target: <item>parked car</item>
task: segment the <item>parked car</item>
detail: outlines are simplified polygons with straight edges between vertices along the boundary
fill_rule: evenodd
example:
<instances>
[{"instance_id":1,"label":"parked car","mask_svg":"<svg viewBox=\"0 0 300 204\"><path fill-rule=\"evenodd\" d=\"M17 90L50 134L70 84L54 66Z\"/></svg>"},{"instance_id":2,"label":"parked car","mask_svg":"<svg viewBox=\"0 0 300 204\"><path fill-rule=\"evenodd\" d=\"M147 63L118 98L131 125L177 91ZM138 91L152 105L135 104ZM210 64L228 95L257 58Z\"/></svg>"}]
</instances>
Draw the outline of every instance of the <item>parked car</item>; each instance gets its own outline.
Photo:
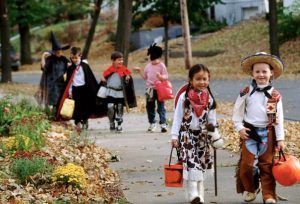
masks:
<instances>
[{"instance_id":1,"label":"parked car","mask_svg":"<svg viewBox=\"0 0 300 204\"><path fill-rule=\"evenodd\" d=\"M16 52L13 46L11 44L10 48L10 52L9 54L11 63L11 67L13 71L17 71L18 70L20 65L20 61L19 57ZM1 51L1 46L0 44L0 67L1 69L2 60L1 62L2 57L1 56L2 56Z\"/></svg>"}]
</instances>

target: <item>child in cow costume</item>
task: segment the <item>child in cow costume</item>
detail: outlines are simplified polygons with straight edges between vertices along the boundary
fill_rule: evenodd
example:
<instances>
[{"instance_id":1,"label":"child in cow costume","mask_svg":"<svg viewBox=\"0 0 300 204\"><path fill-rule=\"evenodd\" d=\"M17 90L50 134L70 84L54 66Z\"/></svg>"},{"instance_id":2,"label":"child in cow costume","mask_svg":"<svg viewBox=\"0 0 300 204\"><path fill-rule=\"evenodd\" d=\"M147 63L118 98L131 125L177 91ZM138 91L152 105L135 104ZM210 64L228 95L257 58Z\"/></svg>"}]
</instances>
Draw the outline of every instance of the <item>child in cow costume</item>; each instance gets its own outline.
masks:
<instances>
[{"instance_id":1,"label":"child in cow costume","mask_svg":"<svg viewBox=\"0 0 300 204\"><path fill-rule=\"evenodd\" d=\"M203 182L207 174L212 173L213 169L212 147L218 148L223 146L223 142L218 133L216 128L217 124L216 115L216 103L209 87L210 73L207 67L201 64L196 64L189 70L189 83L180 89L175 99L176 106L174 114L174 118L171 132L172 140L172 146L178 148L183 167L183 178L186 182L186 189L189 202L194 203L204 203L204 187Z\"/></svg>"},{"instance_id":2,"label":"child in cow costume","mask_svg":"<svg viewBox=\"0 0 300 204\"><path fill-rule=\"evenodd\" d=\"M249 202L255 200L257 194L260 190L260 181L264 203L276 203L275 180L272 174L272 165L275 153L275 146L278 149L284 149L284 139L283 112L281 96L277 90L272 85L272 80L280 76L283 71L283 62L276 56L261 52L253 55L249 56L242 60L241 65L243 71L253 77L252 83L241 91L235 103L233 114L233 120L236 131L238 131L241 139L241 155L236 172L237 184L237 193L243 193L244 201Z\"/></svg>"}]
</instances>

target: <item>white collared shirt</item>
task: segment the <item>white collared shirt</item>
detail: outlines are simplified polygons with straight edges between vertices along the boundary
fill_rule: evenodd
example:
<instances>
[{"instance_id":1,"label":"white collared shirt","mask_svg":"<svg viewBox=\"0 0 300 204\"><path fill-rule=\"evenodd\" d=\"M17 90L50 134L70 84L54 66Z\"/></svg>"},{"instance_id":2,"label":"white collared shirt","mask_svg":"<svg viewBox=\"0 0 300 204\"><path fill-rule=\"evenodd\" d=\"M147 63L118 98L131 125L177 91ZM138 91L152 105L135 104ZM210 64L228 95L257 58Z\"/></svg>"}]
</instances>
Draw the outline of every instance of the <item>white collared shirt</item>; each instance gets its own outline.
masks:
<instances>
[{"instance_id":1,"label":"white collared shirt","mask_svg":"<svg viewBox=\"0 0 300 204\"><path fill-rule=\"evenodd\" d=\"M240 131L244 128L243 121L244 121L253 125L256 127L265 127L269 124L267 113L267 106L268 98L261 92L256 91L250 96L251 91L254 89L251 85L249 92L243 96L239 95L236 101L234 106L232 120L233 120L236 131ZM282 104L282 100L280 99L277 104L277 124L273 127L275 128L276 140L284 140L283 112ZM267 92L271 95L274 88L273 87ZM264 88L259 86L257 87Z\"/></svg>"},{"instance_id":2,"label":"white collared shirt","mask_svg":"<svg viewBox=\"0 0 300 204\"><path fill-rule=\"evenodd\" d=\"M75 72L74 76L73 81L69 89L69 93L72 93L72 86L75 86L76 87L85 85L85 81L84 72L82 66L80 65L78 69L78 66L80 62L76 65L76 69L74 70Z\"/></svg>"}]
</instances>

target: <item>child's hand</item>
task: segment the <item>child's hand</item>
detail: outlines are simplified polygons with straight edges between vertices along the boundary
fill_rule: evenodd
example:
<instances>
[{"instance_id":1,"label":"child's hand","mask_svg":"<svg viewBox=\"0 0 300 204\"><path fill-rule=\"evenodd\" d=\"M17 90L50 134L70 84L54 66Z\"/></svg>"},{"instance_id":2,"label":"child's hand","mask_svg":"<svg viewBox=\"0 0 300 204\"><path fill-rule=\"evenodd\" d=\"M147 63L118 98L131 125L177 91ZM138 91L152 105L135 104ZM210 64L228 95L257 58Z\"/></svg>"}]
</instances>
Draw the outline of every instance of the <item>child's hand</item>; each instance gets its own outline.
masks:
<instances>
[{"instance_id":1,"label":"child's hand","mask_svg":"<svg viewBox=\"0 0 300 204\"><path fill-rule=\"evenodd\" d=\"M51 55L51 53L50 53L46 51L47 52L43 52L42 57L43 58L45 59Z\"/></svg>"},{"instance_id":2,"label":"child's hand","mask_svg":"<svg viewBox=\"0 0 300 204\"><path fill-rule=\"evenodd\" d=\"M249 136L246 131L250 131L250 129L248 128L244 128L240 130L239 133L240 137L244 140L248 140L249 138Z\"/></svg>"},{"instance_id":3,"label":"child's hand","mask_svg":"<svg viewBox=\"0 0 300 204\"><path fill-rule=\"evenodd\" d=\"M164 79L160 73L158 72L157 71L156 76L160 81L164 80Z\"/></svg>"},{"instance_id":4,"label":"child's hand","mask_svg":"<svg viewBox=\"0 0 300 204\"><path fill-rule=\"evenodd\" d=\"M279 140L278 142L277 140L277 147L275 147L279 150L284 150L285 146L284 141L283 140Z\"/></svg>"},{"instance_id":5,"label":"child's hand","mask_svg":"<svg viewBox=\"0 0 300 204\"><path fill-rule=\"evenodd\" d=\"M141 68L139 67L133 67L133 70L137 73L141 72Z\"/></svg>"},{"instance_id":6,"label":"child's hand","mask_svg":"<svg viewBox=\"0 0 300 204\"><path fill-rule=\"evenodd\" d=\"M171 143L172 147L177 148L178 147L178 143L177 139L172 139Z\"/></svg>"},{"instance_id":7,"label":"child's hand","mask_svg":"<svg viewBox=\"0 0 300 204\"><path fill-rule=\"evenodd\" d=\"M72 93L69 93L69 97L68 95L69 99L72 99Z\"/></svg>"},{"instance_id":8,"label":"child's hand","mask_svg":"<svg viewBox=\"0 0 300 204\"><path fill-rule=\"evenodd\" d=\"M106 82L106 80L104 76L102 74L100 78L100 79L102 82Z\"/></svg>"}]
</instances>

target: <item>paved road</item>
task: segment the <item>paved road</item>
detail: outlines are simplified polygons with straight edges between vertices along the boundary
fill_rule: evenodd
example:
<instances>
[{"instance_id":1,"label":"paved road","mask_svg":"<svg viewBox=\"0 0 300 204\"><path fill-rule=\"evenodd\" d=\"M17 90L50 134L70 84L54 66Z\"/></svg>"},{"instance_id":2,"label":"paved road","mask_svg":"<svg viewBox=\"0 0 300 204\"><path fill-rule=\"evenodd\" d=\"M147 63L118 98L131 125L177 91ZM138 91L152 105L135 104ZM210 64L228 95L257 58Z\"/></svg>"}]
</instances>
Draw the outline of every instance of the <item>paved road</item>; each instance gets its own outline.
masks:
<instances>
[{"instance_id":1,"label":"paved road","mask_svg":"<svg viewBox=\"0 0 300 204\"><path fill-rule=\"evenodd\" d=\"M91 136L96 138L96 144L108 149L121 157L121 162L109 163L111 167L119 172L122 180L122 188L126 197L130 203L143 203L147 204L154 203L167 203L171 204L178 203L186 203L184 188L166 188L164 185L164 171L163 166L168 163L168 159L170 152L170 135L167 133L160 133L159 129L154 133L147 133L146 130L148 126L146 115L140 114L135 114L131 113L124 116L124 122L123 127L125 131L120 134L109 132L108 118L94 120L90 120L90 124ZM214 196L214 182L212 176L205 180L205 203L232 204L244 203L241 194L237 194L235 188L235 177L234 179L235 165L238 160L238 155L232 154L224 150L217 150L218 178L218 197ZM277 190L279 194L288 198L289 202L277 202L280 204L299 204L300 196L299 192L300 188L300 184L290 187L283 187L278 185ZM262 203L261 193L254 203ZM172 113L168 113L168 117L172 117Z\"/></svg>"},{"instance_id":2,"label":"paved road","mask_svg":"<svg viewBox=\"0 0 300 204\"><path fill-rule=\"evenodd\" d=\"M300 80L284 80L280 79L275 81L275 87L280 91L283 96L284 112L286 119L293 120L300 120ZM234 102L240 90L248 84L250 80L211 80L211 88L217 100L227 102ZM21 82L33 84L38 84L39 82L41 73L33 73L29 74L19 73L13 73L13 82ZM139 78L134 79L136 94L141 96L144 95L145 88L145 84L143 80ZM186 81L182 79L173 79L172 82L174 91L178 90Z\"/></svg>"}]
</instances>

